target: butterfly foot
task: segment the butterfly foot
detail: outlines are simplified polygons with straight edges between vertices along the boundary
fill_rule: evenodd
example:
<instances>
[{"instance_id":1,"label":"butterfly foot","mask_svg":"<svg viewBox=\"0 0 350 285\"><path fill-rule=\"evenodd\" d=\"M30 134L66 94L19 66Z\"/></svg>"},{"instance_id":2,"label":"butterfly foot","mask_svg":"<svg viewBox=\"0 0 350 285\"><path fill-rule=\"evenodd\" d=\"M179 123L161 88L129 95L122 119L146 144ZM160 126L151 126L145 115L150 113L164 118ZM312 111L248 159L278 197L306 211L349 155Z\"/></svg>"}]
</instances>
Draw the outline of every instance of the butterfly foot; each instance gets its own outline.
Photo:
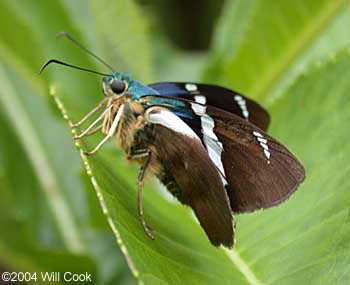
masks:
<instances>
[{"instance_id":1,"label":"butterfly foot","mask_svg":"<svg viewBox=\"0 0 350 285\"><path fill-rule=\"evenodd\" d=\"M84 151L83 154L87 156L90 156L96 153L96 151Z\"/></svg>"},{"instance_id":2,"label":"butterfly foot","mask_svg":"<svg viewBox=\"0 0 350 285\"><path fill-rule=\"evenodd\" d=\"M146 234L151 240L154 240L155 239L152 233L152 232L146 223L144 219L141 218L141 223Z\"/></svg>"}]
</instances>

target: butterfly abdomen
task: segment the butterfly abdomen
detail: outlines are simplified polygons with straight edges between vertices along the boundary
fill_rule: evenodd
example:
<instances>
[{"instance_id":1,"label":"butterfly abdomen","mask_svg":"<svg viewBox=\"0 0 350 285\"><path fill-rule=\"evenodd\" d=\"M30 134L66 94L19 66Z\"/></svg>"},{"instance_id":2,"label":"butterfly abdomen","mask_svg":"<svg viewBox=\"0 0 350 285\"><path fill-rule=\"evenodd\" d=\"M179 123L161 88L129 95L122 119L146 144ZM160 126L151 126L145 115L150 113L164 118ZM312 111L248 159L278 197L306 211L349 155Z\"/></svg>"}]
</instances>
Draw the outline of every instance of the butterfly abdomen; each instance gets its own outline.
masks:
<instances>
[{"instance_id":1,"label":"butterfly abdomen","mask_svg":"<svg viewBox=\"0 0 350 285\"><path fill-rule=\"evenodd\" d=\"M158 174L156 174L158 178L172 195L177 198L180 202L184 204L184 202L181 190L176 182L174 178L168 169L165 169L163 165L162 164L160 170Z\"/></svg>"}]
</instances>

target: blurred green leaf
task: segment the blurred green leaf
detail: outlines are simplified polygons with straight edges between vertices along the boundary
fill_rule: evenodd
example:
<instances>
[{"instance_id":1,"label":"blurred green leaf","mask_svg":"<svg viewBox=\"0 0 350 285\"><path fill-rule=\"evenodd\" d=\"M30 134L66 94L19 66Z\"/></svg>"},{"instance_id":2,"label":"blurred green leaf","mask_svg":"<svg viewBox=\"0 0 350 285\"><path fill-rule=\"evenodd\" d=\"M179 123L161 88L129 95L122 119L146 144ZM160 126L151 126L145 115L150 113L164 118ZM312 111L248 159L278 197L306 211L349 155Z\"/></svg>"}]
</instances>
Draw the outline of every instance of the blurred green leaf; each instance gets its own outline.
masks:
<instances>
[{"instance_id":1,"label":"blurred green leaf","mask_svg":"<svg viewBox=\"0 0 350 285\"><path fill-rule=\"evenodd\" d=\"M2 216L0 223L2 230L0 241L2 263L16 270L50 271L73 270L80 272L87 270L96 277L96 270L95 265L88 257L83 255L84 249L83 241L78 230L78 222L83 218L85 201L79 190L79 183L74 177L73 173L66 173L62 177L62 155L53 151L49 153L45 151L49 145L55 150L55 145L67 141L65 137L54 137L65 131L57 122L43 120L47 114L42 103L31 99L32 91L27 88L19 97L14 88L24 82L1 63L0 68L2 90L0 99L2 112L1 129L3 135L0 144L2 156L0 161L4 168L1 181L1 194L3 198L1 202ZM40 129L48 128L53 131L51 137L42 138ZM65 193L67 182L76 189L77 193ZM56 159L50 159L51 155L56 155ZM65 260L64 264L58 260ZM75 195L68 199L69 195Z\"/></svg>"},{"instance_id":2,"label":"blurred green leaf","mask_svg":"<svg viewBox=\"0 0 350 285\"><path fill-rule=\"evenodd\" d=\"M124 0L116 1L112 6L109 0L91 0L91 12L95 21L98 34L106 50L110 60L117 69L126 72L132 72L134 76L146 82L152 80L151 42L149 38L149 25L144 16L145 11L140 8L132 1Z\"/></svg>"},{"instance_id":3,"label":"blurred green leaf","mask_svg":"<svg viewBox=\"0 0 350 285\"><path fill-rule=\"evenodd\" d=\"M350 18L348 2L344 0L328 1L299 0L286 2L270 0L266 1L256 0L228 1L226 10L218 28L217 40L213 46L211 63L208 67L204 77L206 81L220 83L258 99L268 99L281 93L286 82L290 83L300 72L306 64L318 58L322 58L332 52L337 52L345 46L350 46L350 41L346 28Z\"/></svg>"},{"instance_id":4,"label":"blurred green leaf","mask_svg":"<svg viewBox=\"0 0 350 285\"><path fill-rule=\"evenodd\" d=\"M237 243L234 249L230 251L214 248L208 241L202 229L193 219L191 211L178 203L174 204L165 200L154 190L147 188L144 192L144 209L147 220L156 238L153 242L144 233L137 214L136 171L132 180L130 174L130 167L120 161L120 155L109 149L108 154L103 150L94 157L83 159L88 165L88 172L92 175L98 195L102 197L106 215L127 257L135 275L146 284L299 284L306 280L308 284L344 284L350 277L346 270L350 262L347 256L350 225L348 217L350 199L347 194L348 184L345 180L350 171L347 158L350 152L348 141L349 133L343 124L349 120L349 104L347 92L350 87L349 79L350 71L350 57L347 51L334 56L332 60L312 69L305 75L297 78L292 87L270 106L274 122L270 132L293 150L305 165L308 177L302 188L285 203L275 208L237 217ZM337 165L342 165L341 171L336 172Z\"/></svg>"},{"instance_id":5,"label":"blurred green leaf","mask_svg":"<svg viewBox=\"0 0 350 285\"><path fill-rule=\"evenodd\" d=\"M349 133L343 122L349 121L349 98L350 54L344 50L334 58L311 70L298 78L292 86L269 108L274 118L271 133L291 148L306 166L307 178L300 190L281 206L270 210L238 217L238 250L241 257L246 260L252 270L264 284L343 284L347 284L350 277L348 270L350 259L347 253L349 249L350 227L349 212L350 198L348 194L350 169L348 161L350 150Z\"/></svg>"},{"instance_id":6,"label":"blurred green leaf","mask_svg":"<svg viewBox=\"0 0 350 285\"><path fill-rule=\"evenodd\" d=\"M47 97L49 91L48 80L51 87L70 100L72 108L78 110L77 116L81 116L101 96L100 77L76 71L59 66L50 66L46 75L37 76L40 67L48 58L56 58L75 64L93 69L100 64L66 39L57 40L54 35L63 30L70 32L84 44L89 43L103 54L107 47L99 45L98 39L89 36L86 41L81 39L80 33L88 34L82 23L78 24L77 6L64 4L59 1L0 1L1 18L0 60L2 88L0 92L1 127L2 133L0 144L0 172L1 212L3 217L0 221L0 227L7 230L6 235L2 233L0 237L0 264L13 270L57 271L84 270L94 274L94 284L131 284L130 275L124 261L119 253L113 236L99 208L98 201L91 185L83 174L79 155L75 152L69 131L64 127L53 101ZM137 6L126 0L128 21L139 23L141 38L138 45L145 45L142 41L147 35L142 16L136 12ZM87 1L79 1L84 12L88 11L93 17L89 19L90 23L95 21L92 3L86 5ZM147 63L139 73L144 72L145 76L150 76L151 64ZM145 46L139 56L149 60ZM120 56L128 52L127 48L121 49L117 48ZM130 17L131 11L135 11L136 20ZM113 38L110 42L116 44L117 39ZM134 45L131 38L129 44ZM100 24L99 29L105 28Z\"/></svg>"},{"instance_id":7,"label":"blurred green leaf","mask_svg":"<svg viewBox=\"0 0 350 285\"><path fill-rule=\"evenodd\" d=\"M350 67L350 56L344 52L333 62L323 66L298 79L291 89L271 107L272 115L279 124L272 125L272 134L288 144L300 157L307 167L308 179L302 188L288 202L274 209L238 217L238 235L236 248L230 254L231 260L220 250L212 248L198 224L193 221L189 212L181 206L170 204L159 197L156 192L149 189L145 191L145 211L148 222L153 228L157 240L151 241L144 233L137 216L136 201L136 190L118 177L118 170L113 169L116 164L111 157L99 156L89 159L94 177L98 183L111 219L118 230L121 240L128 251L128 256L140 274L140 279L149 284L205 284L256 284L296 284L307 279L309 284L341 284L350 277L343 272L350 261L345 252L349 249L347 242L350 232L348 213L349 198L346 194L348 186L345 180L350 171L347 160L350 150L348 142L350 138L346 128L342 129L343 123L349 120L347 91L350 87L348 79ZM337 165L342 165L341 172L333 173ZM341 149L341 153L335 154L334 149ZM336 87L332 84L337 79ZM284 122L288 122L287 129Z\"/></svg>"},{"instance_id":8,"label":"blurred green leaf","mask_svg":"<svg viewBox=\"0 0 350 285\"><path fill-rule=\"evenodd\" d=\"M143 10L132 1L67 1L34 1L0 0L0 85L0 206L0 268L37 271L88 271L94 274L96 284L131 284L130 275L125 271L126 265L117 251L118 244L131 271L139 284L346 284L349 279L349 198L347 194L349 169L349 133L344 122L349 121L348 101L350 58L347 52L337 53L349 44L346 28L350 21L346 1L306 1L280 2L269 0L228 1L211 52L212 59L206 72L206 80L230 86L269 103L273 119L271 133L294 151L307 168L307 179L298 192L282 205L276 208L237 217L237 242L233 251L213 248L189 209L172 200L168 201L152 180L147 182L144 194L144 209L147 220L157 240L152 241L145 235L137 214L136 178L138 165L126 163L123 153L110 143L97 155L88 159L82 156L88 176L83 171L78 152L74 150L71 135L47 94L54 94L61 111L75 121L102 99L100 77L59 66L50 66L42 76L36 76L41 63L50 58L58 58L73 64L106 72L104 66L65 39L55 40L55 34L63 30L68 31L86 46L121 71L132 72L134 77L147 83L156 76L165 79L193 80L203 64L205 55L185 55L178 51L164 51L161 41L149 36L149 25ZM101 136L82 141L78 149L94 147ZM157 61L151 59L152 53L157 54ZM318 65L309 67L316 59ZM99 202L105 216L98 209Z\"/></svg>"}]
</instances>

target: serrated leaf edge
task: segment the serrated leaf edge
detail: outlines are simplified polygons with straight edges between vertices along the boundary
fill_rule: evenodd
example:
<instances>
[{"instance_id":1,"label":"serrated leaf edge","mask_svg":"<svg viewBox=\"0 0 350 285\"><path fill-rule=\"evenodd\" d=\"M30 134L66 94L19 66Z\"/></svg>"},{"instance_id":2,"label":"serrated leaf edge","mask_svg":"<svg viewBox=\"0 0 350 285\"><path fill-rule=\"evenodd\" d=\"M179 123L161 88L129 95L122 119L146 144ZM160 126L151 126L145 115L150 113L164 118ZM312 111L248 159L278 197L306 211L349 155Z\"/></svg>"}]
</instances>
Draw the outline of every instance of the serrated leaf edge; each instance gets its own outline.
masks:
<instances>
[{"instance_id":1,"label":"serrated leaf edge","mask_svg":"<svg viewBox=\"0 0 350 285\"><path fill-rule=\"evenodd\" d=\"M137 280L138 284L143 285L144 283L142 279L140 278L140 274L130 256L126 247L114 222L109 212L104 199L101 189L94 176L87 157L84 153L79 142L75 142L75 146L79 152L80 155L83 162L86 173L90 178L91 183L94 189L104 216L106 217L108 224L112 231L115 237L117 245L120 249L129 268L134 278ZM54 99L55 102L64 119L68 124L71 127L73 124L62 102L58 96L57 97L56 91L54 86L50 86L49 93ZM74 136L76 133L74 129L73 128L72 133Z\"/></svg>"}]
</instances>

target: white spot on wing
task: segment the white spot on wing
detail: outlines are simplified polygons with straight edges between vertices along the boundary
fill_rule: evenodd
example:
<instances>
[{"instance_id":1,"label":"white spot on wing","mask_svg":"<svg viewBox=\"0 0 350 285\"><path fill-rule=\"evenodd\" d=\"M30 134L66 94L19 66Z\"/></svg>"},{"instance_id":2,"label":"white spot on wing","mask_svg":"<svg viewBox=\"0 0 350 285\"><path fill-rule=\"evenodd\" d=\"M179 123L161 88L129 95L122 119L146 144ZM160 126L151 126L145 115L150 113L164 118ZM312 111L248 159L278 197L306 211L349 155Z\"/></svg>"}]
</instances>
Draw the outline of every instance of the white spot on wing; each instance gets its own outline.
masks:
<instances>
[{"instance_id":1,"label":"white spot on wing","mask_svg":"<svg viewBox=\"0 0 350 285\"><path fill-rule=\"evenodd\" d=\"M267 140L263 138L259 137L257 138L260 143L262 143L266 144L267 142Z\"/></svg>"},{"instance_id":2,"label":"white spot on wing","mask_svg":"<svg viewBox=\"0 0 350 285\"><path fill-rule=\"evenodd\" d=\"M242 113L245 118L248 119L249 115L249 112L247 110L243 110Z\"/></svg>"},{"instance_id":3,"label":"white spot on wing","mask_svg":"<svg viewBox=\"0 0 350 285\"><path fill-rule=\"evenodd\" d=\"M206 102L206 97L201 95L198 95L194 96L196 102L199 103L201 103L199 104L192 103L191 105L194 112L198 115L206 115L206 106L202 105L199 105L201 104L205 104Z\"/></svg>"},{"instance_id":4,"label":"white spot on wing","mask_svg":"<svg viewBox=\"0 0 350 285\"><path fill-rule=\"evenodd\" d=\"M189 83L185 85L186 90L191 92L196 91L197 91L197 85Z\"/></svg>"},{"instance_id":5,"label":"white spot on wing","mask_svg":"<svg viewBox=\"0 0 350 285\"><path fill-rule=\"evenodd\" d=\"M270 153L267 149L264 149L264 153L268 160L268 164L269 163Z\"/></svg>"},{"instance_id":6,"label":"white spot on wing","mask_svg":"<svg viewBox=\"0 0 350 285\"><path fill-rule=\"evenodd\" d=\"M266 150L268 151L268 148L267 144L263 143L260 143L261 147Z\"/></svg>"},{"instance_id":7,"label":"white spot on wing","mask_svg":"<svg viewBox=\"0 0 350 285\"><path fill-rule=\"evenodd\" d=\"M268 143L267 145L267 140L261 133L254 131L253 134L257 139L260 145L261 146L265 156L267 158L267 162L270 163L270 158L271 154L269 150Z\"/></svg>"},{"instance_id":8,"label":"white spot on wing","mask_svg":"<svg viewBox=\"0 0 350 285\"><path fill-rule=\"evenodd\" d=\"M195 97L195 101L198 103L202 104L206 104L206 97L202 95L196 95ZM204 106L203 106L204 108L206 107ZM205 114L205 111L204 112Z\"/></svg>"},{"instance_id":9,"label":"white spot on wing","mask_svg":"<svg viewBox=\"0 0 350 285\"><path fill-rule=\"evenodd\" d=\"M263 138L263 135L258 132L254 131L253 134L254 136L258 137Z\"/></svg>"},{"instance_id":10,"label":"white spot on wing","mask_svg":"<svg viewBox=\"0 0 350 285\"><path fill-rule=\"evenodd\" d=\"M243 117L248 120L249 116L249 113L247 108L246 101L243 97L239 95L235 95L234 98L235 102L236 101L240 108L242 112Z\"/></svg>"},{"instance_id":11,"label":"white spot on wing","mask_svg":"<svg viewBox=\"0 0 350 285\"><path fill-rule=\"evenodd\" d=\"M221 159L221 154L223 150L222 143L218 139L213 130L215 126L214 120L210 116L206 114L206 106L200 104L204 104L206 103L206 97L202 95L195 95L195 101L199 104L191 103L192 108L195 113L200 116L201 120L201 124L203 136L203 140L209 156L212 161L218 170L221 179L224 185L227 185L228 183L226 179L225 171Z\"/></svg>"},{"instance_id":12,"label":"white spot on wing","mask_svg":"<svg viewBox=\"0 0 350 285\"><path fill-rule=\"evenodd\" d=\"M196 133L180 118L177 115L170 111L164 110L154 109L150 108L146 113L146 120L151 123L155 124L159 124L164 126L174 131L185 135L196 139L200 140Z\"/></svg>"}]
</instances>

